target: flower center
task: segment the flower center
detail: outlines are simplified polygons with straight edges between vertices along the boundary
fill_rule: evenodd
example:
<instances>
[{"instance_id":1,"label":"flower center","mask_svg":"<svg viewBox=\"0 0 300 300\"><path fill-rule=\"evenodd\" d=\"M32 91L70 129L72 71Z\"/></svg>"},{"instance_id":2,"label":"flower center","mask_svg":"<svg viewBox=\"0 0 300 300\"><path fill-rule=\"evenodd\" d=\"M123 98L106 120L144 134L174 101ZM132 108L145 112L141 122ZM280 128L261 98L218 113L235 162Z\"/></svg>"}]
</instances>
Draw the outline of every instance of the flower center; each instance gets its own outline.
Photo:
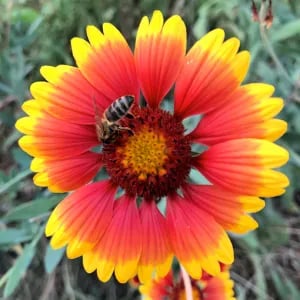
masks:
<instances>
[{"instance_id":1,"label":"flower center","mask_svg":"<svg viewBox=\"0 0 300 300\"><path fill-rule=\"evenodd\" d=\"M169 300L186 300L186 292L185 287L182 280L173 288L169 298L171 299ZM192 289L192 299L199 300L200 300L205 298L202 292L201 288L196 280L191 279Z\"/></svg>"},{"instance_id":2,"label":"flower center","mask_svg":"<svg viewBox=\"0 0 300 300\"><path fill-rule=\"evenodd\" d=\"M163 134L155 131L145 125L134 135L128 138L127 142L124 147L118 147L117 151L123 158L121 161L123 167L127 168L131 172L136 174L139 180L146 180L150 175L155 176L164 176L167 172L164 166L168 158L168 152L170 152L170 149L168 149L165 138Z\"/></svg>"},{"instance_id":3,"label":"flower center","mask_svg":"<svg viewBox=\"0 0 300 300\"><path fill-rule=\"evenodd\" d=\"M184 134L184 128L181 122L176 119L169 113L160 109L140 108L135 107L132 111L135 119L128 119L124 118L120 121L120 125L132 129L133 135L128 131L121 131L118 139L113 143L103 145L103 159L108 173L114 183L122 187L129 195L136 196L141 196L147 199L157 199L167 195L172 192L176 191L185 180L189 173L191 166L191 152L190 141Z\"/></svg>"}]
</instances>

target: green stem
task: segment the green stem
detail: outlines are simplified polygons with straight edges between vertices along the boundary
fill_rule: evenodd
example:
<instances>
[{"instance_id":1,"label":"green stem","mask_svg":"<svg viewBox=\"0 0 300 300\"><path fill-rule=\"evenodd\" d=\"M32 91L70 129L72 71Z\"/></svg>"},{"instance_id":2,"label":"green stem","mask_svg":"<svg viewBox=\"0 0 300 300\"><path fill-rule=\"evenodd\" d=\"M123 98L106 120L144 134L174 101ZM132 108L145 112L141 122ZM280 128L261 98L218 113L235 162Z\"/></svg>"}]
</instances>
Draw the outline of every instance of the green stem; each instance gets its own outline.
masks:
<instances>
[{"instance_id":1,"label":"green stem","mask_svg":"<svg viewBox=\"0 0 300 300\"><path fill-rule=\"evenodd\" d=\"M262 23L260 26L260 31L261 37L265 45L267 50L268 50L269 54L273 60L278 69L279 69L287 80L288 82L293 83L288 73L282 64L277 55L266 33L265 27Z\"/></svg>"}]
</instances>

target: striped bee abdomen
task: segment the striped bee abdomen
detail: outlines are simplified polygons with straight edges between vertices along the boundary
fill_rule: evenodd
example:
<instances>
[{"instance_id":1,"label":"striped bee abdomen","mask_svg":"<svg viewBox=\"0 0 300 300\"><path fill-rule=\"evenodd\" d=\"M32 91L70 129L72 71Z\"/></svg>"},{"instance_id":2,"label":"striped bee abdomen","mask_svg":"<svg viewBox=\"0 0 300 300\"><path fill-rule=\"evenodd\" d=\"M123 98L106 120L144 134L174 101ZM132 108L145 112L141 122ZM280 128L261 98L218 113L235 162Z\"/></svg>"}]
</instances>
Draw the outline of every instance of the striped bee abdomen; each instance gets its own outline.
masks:
<instances>
[{"instance_id":1,"label":"striped bee abdomen","mask_svg":"<svg viewBox=\"0 0 300 300\"><path fill-rule=\"evenodd\" d=\"M123 117L126 116L134 102L134 97L129 95L125 95L117 99L106 109L105 114L106 119L110 122L115 122L119 120Z\"/></svg>"}]
</instances>

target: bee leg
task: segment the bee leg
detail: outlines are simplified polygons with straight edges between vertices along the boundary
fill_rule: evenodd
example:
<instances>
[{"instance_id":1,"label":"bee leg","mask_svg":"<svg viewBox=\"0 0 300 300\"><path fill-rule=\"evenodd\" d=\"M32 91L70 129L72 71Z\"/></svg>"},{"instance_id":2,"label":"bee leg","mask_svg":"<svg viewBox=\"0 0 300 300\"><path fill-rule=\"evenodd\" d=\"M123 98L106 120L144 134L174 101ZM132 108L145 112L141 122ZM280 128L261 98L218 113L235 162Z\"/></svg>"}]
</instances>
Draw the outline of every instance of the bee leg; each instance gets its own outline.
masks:
<instances>
[{"instance_id":1,"label":"bee leg","mask_svg":"<svg viewBox=\"0 0 300 300\"><path fill-rule=\"evenodd\" d=\"M133 136L134 135L134 131L131 129L128 130L129 135Z\"/></svg>"},{"instance_id":2,"label":"bee leg","mask_svg":"<svg viewBox=\"0 0 300 300\"><path fill-rule=\"evenodd\" d=\"M128 127L121 127L120 125L119 130L122 131L127 131L130 135L134 135L134 133L132 129Z\"/></svg>"},{"instance_id":3,"label":"bee leg","mask_svg":"<svg viewBox=\"0 0 300 300\"><path fill-rule=\"evenodd\" d=\"M129 119L134 119L134 115L130 113L128 113L124 116Z\"/></svg>"}]
</instances>

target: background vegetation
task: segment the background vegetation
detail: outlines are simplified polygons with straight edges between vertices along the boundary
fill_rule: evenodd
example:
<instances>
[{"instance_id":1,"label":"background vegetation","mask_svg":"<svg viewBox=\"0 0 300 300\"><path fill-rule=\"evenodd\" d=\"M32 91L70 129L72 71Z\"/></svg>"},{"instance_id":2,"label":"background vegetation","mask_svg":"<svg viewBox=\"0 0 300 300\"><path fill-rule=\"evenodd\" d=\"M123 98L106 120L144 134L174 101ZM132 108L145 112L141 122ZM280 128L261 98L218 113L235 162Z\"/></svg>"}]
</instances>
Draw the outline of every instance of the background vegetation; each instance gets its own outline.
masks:
<instances>
[{"instance_id":1,"label":"background vegetation","mask_svg":"<svg viewBox=\"0 0 300 300\"><path fill-rule=\"evenodd\" d=\"M15 120L24 114L19 107L29 97L29 84L40 79L39 70L41 65L73 64L69 41L74 36L85 36L85 28L87 24L94 24L100 27L103 22L112 22L117 25L133 46L135 32L141 16L146 15L150 16L154 9L161 9L166 16L177 12L183 17L187 25L190 45L210 29L220 26L225 29L227 36L237 36L241 41L243 49L249 49L252 54L251 68L246 82L262 81L276 85L276 95L285 98L286 106L280 117L289 122L289 131L278 143L289 149L291 156L290 161L283 171L289 176L291 184L285 195L277 199L267 200L267 207L256 216L260 224L260 229L245 236L232 236L236 252L236 259L232 272L238 299L278 299L293 300L300 299L300 128L300 1L292 0L273 0L274 23L269 30L262 31L258 23L252 21L250 0L183 0L171 1L149 0L93 0L87 1L51 0L0 0L0 221L0 299L32 300L65 299L138 299L138 292L126 285L119 285L113 281L102 285L94 275L88 275L83 271L80 260L69 261L63 256L64 251L53 251L48 245L48 241L43 234L43 228L50 211L65 195L51 195L47 190L35 187L32 183L32 175L29 169L31 159L18 148L17 141L20 135L14 128ZM259 6L260 0L255 2Z\"/></svg>"}]
</instances>

